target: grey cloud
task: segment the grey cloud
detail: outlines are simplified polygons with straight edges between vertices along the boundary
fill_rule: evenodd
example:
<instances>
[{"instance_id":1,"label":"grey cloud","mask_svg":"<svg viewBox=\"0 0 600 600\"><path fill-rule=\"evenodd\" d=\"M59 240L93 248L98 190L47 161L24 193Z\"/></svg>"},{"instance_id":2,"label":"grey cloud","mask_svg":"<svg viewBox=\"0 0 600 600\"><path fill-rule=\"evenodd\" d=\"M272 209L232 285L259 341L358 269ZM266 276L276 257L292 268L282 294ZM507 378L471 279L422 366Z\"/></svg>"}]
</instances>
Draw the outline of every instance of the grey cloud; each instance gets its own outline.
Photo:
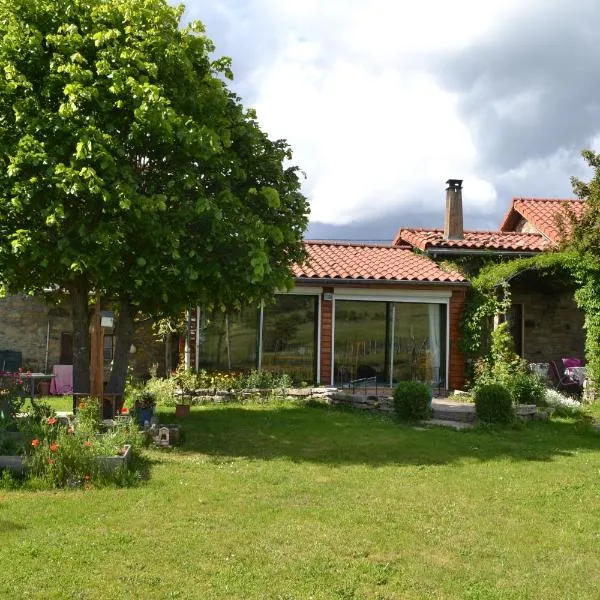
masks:
<instances>
[{"instance_id":1,"label":"grey cloud","mask_svg":"<svg viewBox=\"0 0 600 600\"><path fill-rule=\"evenodd\" d=\"M432 202L430 198L416 198L411 209L404 208L389 212L376 218L371 218L367 215L361 220L345 225L334 225L318 222L311 222L305 235L306 239L345 240L383 243L392 241L400 227L415 227L438 228L443 227L444 213L444 200L441 195ZM494 214L475 213L474 211L465 212L464 219L465 229L497 229L500 224L502 216L508 207L507 202L505 206L498 206Z\"/></svg>"},{"instance_id":2,"label":"grey cloud","mask_svg":"<svg viewBox=\"0 0 600 600\"><path fill-rule=\"evenodd\" d=\"M473 132L480 156L482 171L489 175L505 172L518 167L528 160L550 156L559 148L576 155L600 128L600 80L596 75L600 57L600 46L597 42L597 32L600 28L600 13L596 0L580 0L576 2L555 2L535 3L530 9L501 24L493 35L455 54L436 60L434 69L445 87L459 94L461 113ZM534 99L527 107L517 100L528 94ZM503 113L497 110L498 102L514 109Z\"/></svg>"}]
</instances>

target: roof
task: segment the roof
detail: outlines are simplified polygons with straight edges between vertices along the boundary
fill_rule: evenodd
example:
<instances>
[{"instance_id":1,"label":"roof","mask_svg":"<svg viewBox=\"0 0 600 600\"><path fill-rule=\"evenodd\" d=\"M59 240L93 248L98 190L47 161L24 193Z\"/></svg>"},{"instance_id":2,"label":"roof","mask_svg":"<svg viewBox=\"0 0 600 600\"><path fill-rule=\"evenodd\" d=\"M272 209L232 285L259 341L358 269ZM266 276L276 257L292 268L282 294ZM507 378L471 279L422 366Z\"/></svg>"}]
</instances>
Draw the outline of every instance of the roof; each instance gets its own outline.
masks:
<instances>
[{"instance_id":1,"label":"roof","mask_svg":"<svg viewBox=\"0 0 600 600\"><path fill-rule=\"evenodd\" d=\"M540 198L513 198L511 206L500 227L501 231L506 232L514 230L521 218L525 218L536 229L552 242L558 243L560 235L556 220L557 215L564 214L565 207L571 208L578 217L586 206L585 201L574 199ZM568 232L568 223L565 224Z\"/></svg>"},{"instance_id":2,"label":"roof","mask_svg":"<svg viewBox=\"0 0 600 600\"><path fill-rule=\"evenodd\" d=\"M446 271L428 257L416 254L409 246L397 246L320 241L305 241L305 247L308 253L308 260L302 265L295 265L293 269L295 278L384 281L452 283L464 283L468 281L455 271Z\"/></svg>"},{"instance_id":3,"label":"roof","mask_svg":"<svg viewBox=\"0 0 600 600\"><path fill-rule=\"evenodd\" d=\"M451 249L514 252L538 252L548 248L552 245L540 233L525 233L494 231L480 231L464 230L464 239L458 240L444 239L444 233L442 229L413 228L401 228L394 241L395 244L402 243L407 243L423 251L435 249Z\"/></svg>"}]
</instances>

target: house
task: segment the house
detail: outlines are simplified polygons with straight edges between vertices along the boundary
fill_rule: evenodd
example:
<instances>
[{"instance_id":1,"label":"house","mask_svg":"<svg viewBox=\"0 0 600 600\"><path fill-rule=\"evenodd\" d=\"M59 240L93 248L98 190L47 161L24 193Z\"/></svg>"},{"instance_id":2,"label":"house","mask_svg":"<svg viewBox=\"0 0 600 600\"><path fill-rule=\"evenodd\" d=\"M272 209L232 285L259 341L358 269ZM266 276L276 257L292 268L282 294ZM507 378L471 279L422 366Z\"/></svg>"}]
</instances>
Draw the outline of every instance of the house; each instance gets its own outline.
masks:
<instances>
[{"instance_id":1,"label":"house","mask_svg":"<svg viewBox=\"0 0 600 600\"><path fill-rule=\"evenodd\" d=\"M365 378L376 379L378 384L386 387L404 379L419 379L439 388L459 389L464 384L465 360L460 347L460 323L469 282L470 267L490 259L501 260L535 255L556 247L560 238L555 216L566 203L579 212L585 204L576 200L514 198L498 230L470 231L463 228L462 181L448 180L443 228L400 228L394 240L388 245L306 240L307 262L294 266L295 285L292 291L276 294L274 301L229 313L199 308L194 314L188 358L191 365L212 370L246 371L254 368L291 375L295 381L338 385ZM508 317L518 353L531 362L545 362L563 356L584 356L583 316L573 302L573 290L559 282L540 281L533 272L512 279L512 304ZM16 296L0 300L0 350L21 350L24 364L35 370L50 370L53 364L69 362L72 358L70 309L64 306L49 306L35 298ZM137 373L144 376L153 363L159 363L159 373L168 365L164 350L148 330L138 333L133 360ZM112 331L107 330L104 339L105 360L112 359ZM451 264L460 263L460 272Z\"/></svg>"},{"instance_id":2,"label":"house","mask_svg":"<svg viewBox=\"0 0 600 600\"><path fill-rule=\"evenodd\" d=\"M407 244L423 252L435 260L461 260L467 271L470 264L476 264L476 259L508 259L525 256L531 256L559 247L560 235L557 219L567 205L577 215L582 212L586 202L571 199L514 198L498 230L484 231L463 230L462 209L462 181L449 179L448 184L444 229L401 228L395 238L394 244ZM508 318L517 353L530 362L546 362L567 356L584 357L584 314L576 307L571 282L542 280L533 272L527 272L511 280L511 305Z\"/></svg>"}]
</instances>

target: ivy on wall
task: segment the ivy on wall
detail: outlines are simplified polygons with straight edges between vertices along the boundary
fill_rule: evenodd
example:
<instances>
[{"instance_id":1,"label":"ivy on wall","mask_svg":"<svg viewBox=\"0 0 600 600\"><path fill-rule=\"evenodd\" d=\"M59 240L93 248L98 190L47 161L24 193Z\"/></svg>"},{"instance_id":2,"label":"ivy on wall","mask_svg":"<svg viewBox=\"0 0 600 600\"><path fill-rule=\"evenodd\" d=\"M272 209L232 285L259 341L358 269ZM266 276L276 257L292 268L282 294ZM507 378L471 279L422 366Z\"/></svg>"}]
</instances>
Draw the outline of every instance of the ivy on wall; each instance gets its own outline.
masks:
<instances>
[{"instance_id":1,"label":"ivy on wall","mask_svg":"<svg viewBox=\"0 0 600 600\"><path fill-rule=\"evenodd\" d=\"M595 279L590 266L573 251L565 250L558 252L545 252L535 256L521 258L500 262L488 262L470 279L471 287L468 292L461 324L461 348L471 365L485 353L487 339L491 330L494 316L506 314L511 304L510 282L516 277L526 272L531 271L552 281L564 282L569 281L573 283L577 305L584 311L586 319L586 353L593 377L600 373L600 261ZM597 333L593 333L590 340L590 325L598 319ZM597 365L593 366L592 353L597 359Z\"/></svg>"}]
</instances>

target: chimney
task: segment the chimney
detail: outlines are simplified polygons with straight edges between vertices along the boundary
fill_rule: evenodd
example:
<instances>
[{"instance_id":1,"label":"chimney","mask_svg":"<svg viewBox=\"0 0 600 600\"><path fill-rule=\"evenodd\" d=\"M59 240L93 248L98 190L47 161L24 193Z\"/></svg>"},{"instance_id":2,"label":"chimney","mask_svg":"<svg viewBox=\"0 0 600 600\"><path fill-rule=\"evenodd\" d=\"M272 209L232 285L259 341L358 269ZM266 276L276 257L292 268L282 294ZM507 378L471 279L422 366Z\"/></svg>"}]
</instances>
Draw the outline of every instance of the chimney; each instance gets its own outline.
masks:
<instances>
[{"instance_id":1,"label":"chimney","mask_svg":"<svg viewBox=\"0 0 600 600\"><path fill-rule=\"evenodd\" d=\"M447 180L446 197L446 205L444 225L444 239L455 240L459 240L463 239L463 221L462 198L462 180L454 179Z\"/></svg>"}]
</instances>

